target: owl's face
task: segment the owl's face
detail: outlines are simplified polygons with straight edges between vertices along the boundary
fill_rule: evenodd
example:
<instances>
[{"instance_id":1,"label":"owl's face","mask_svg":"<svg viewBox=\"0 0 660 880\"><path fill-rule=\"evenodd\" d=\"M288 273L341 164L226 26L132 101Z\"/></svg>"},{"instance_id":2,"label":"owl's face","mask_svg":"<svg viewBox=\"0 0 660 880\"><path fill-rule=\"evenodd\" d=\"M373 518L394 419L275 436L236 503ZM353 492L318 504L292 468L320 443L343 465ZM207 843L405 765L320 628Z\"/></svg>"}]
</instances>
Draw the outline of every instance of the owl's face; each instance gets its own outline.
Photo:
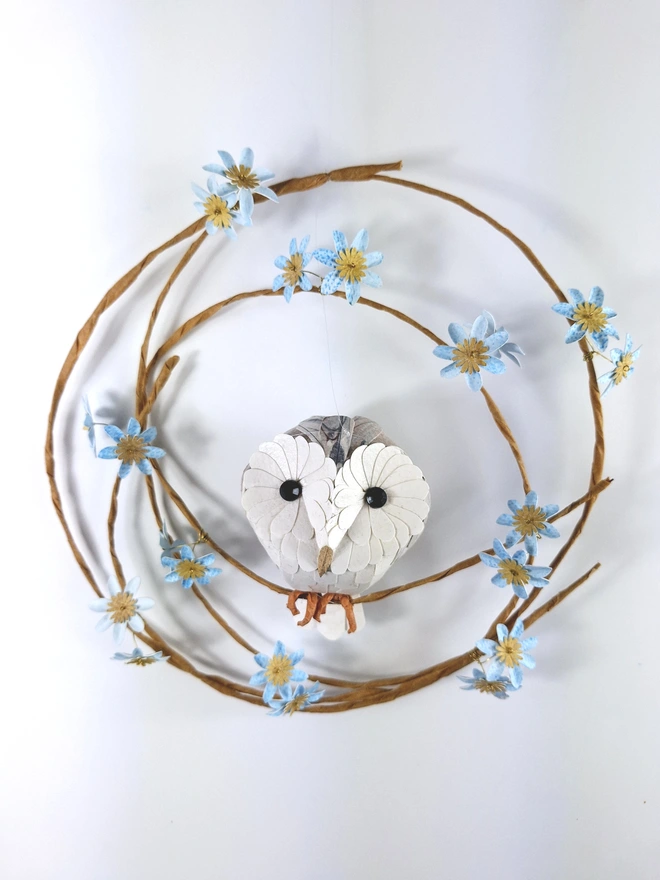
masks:
<instances>
[{"instance_id":1,"label":"owl's face","mask_svg":"<svg viewBox=\"0 0 660 880\"><path fill-rule=\"evenodd\" d=\"M259 540L291 586L304 591L345 593L354 596L365 593L413 543L423 531L430 507L429 488L420 470L400 448L388 442L358 442L382 435L380 428L367 420L330 417L310 419L288 433L262 444L250 459L242 479L242 504Z\"/></svg>"}]
</instances>

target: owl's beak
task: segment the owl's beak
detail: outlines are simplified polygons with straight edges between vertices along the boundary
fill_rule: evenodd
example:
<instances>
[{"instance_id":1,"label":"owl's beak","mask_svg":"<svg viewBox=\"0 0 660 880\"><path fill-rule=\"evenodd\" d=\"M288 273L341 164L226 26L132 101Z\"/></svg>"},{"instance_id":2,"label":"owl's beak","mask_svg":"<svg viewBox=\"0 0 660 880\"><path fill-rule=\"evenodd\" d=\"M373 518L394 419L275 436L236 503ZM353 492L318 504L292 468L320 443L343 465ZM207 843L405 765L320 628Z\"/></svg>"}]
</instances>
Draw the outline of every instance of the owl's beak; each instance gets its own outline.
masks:
<instances>
[{"instance_id":1,"label":"owl's beak","mask_svg":"<svg viewBox=\"0 0 660 880\"><path fill-rule=\"evenodd\" d=\"M319 576L321 577L327 573L332 563L334 552L332 548L326 545L327 546L322 547L319 553L317 565L317 571Z\"/></svg>"}]
</instances>

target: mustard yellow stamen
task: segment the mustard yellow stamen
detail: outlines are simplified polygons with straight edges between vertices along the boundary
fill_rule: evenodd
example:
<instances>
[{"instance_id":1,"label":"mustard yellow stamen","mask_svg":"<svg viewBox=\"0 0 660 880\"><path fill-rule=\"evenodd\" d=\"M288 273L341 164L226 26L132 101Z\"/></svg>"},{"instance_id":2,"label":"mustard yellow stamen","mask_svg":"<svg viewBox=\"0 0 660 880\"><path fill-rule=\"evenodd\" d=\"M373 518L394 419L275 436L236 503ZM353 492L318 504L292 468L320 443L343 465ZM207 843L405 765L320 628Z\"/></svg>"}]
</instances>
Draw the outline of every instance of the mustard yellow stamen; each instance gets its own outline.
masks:
<instances>
[{"instance_id":1,"label":"mustard yellow stamen","mask_svg":"<svg viewBox=\"0 0 660 880\"><path fill-rule=\"evenodd\" d=\"M237 166L236 165L227 170L225 176L229 183L243 189L254 189L259 185L259 181L255 173L249 168L241 164Z\"/></svg>"},{"instance_id":2,"label":"mustard yellow stamen","mask_svg":"<svg viewBox=\"0 0 660 880\"><path fill-rule=\"evenodd\" d=\"M137 608L137 602L132 594L124 591L122 591L111 597L107 606L107 611L111 616L113 623L126 623L136 614Z\"/></svg>"},{"instance_id":3,"label":"mustard yellow stamen","mask_svg":"<svg viewBox=\"0 0 660 880\"><path fill-rule=\"evenodd\" d=\"M220 228L230 228L232 219L230 210L226 201L217 195L212 195L204 201L204 210L205 214L215 227Z\"/></svg>"},{"instance_id":4,"label":"mustard yellow stamen","mask_svg":"<svg viewBox=\"0 0 660 880\"><path fill-rule=\"evenodd\" d=\"M506 683L501 681L489 681L485 679L476 679L474 682L474 689L483 693L501 693L506 691Z\"/></svg>"},{"instance_id":5,"label":"mustard yellow stamen","mask_svg":"<svg viewBox=\"0 0 660 880\"><path fill-rule=\"evenodd\" d=\"M137 463L145 459L145 444L143 440L136 436L126 435L119 440L116 446L117 458L124 463L132 465Z\"/></svg>"},{"instance_id":6,"label":"mustard yellow stamen","mask_svg":"<svg viewBox=\"0 0 660 880\"><path fill-rule=\"evenodd\" d=\"M284 278L286 285L293 287L301 281L303 273L303 257L302 253L294 253L287 261L282 274Z\"/></svg>"},{"instance_id":7,"label":"mustard yellow stamen","mask_svg":"<svg viewBox=\"0 0 660 880\"><path fill-rule=\"evenodd\" d=\"M495 657L507 667L512 668L519 665L522 659L523 654L522 647L520 640L509 636L502 642L496 646L495 653Z\"/></svg>"},{"instance_id":8,"label":"mustard yellow stamen","mask_svg":"<svg viewBox=\"0 0 660 880\"><path fill-rule=\"evenodd\" d=\"M458 345L453 349L452 359L460 369L461 373L467 373L471 374L479 371L486 363L488 356L488 349L484 342L471 337Z\"/></svg>"},{"instance_id":9,"label":"mustard yellow stamen","mask_svg":"<svg viewBox=\"0 0 660 880\"><path fill-rule=\"evenodd\" d=\"M538 537L541 533L541 528L546 521L546 517L541 508L525 505L513 516L513 527L524 537L536 535Z\"/></svg>"},{"instance_id":10,"label":"mustard yellow stamen","mask_svg":"<svg viewBox=\"0 0 660 880\"><path fill-rule=\"evenodd\" d=\"M352 247L338 252L336 260L336 268L342 280L348 283L360 283L365 276L367 268L366 260L364 254L356 248Z\"/></svg>"},{"instance_id":11,"label":"mustard yellow stamen","mask_svg":"<svg viewBox=\"0 0 660 880\"><path fill-rule=\"evenodd\" d=\"M520 586L524 586L529 582L530 576L526 569L520 564L512 559L507 560L503 560L499 563L498 570L508 585Z\"/></svg>"},{"instance_id":12,"label":"mustard yellow stamen","mask_svg":"<svg viewBox=\"0 0 660 880\"><path fill-rule=\"evenodd\" d=\"M274 655L270 660L265 671L266 679L271 683L279 687L286 684L290 681L291 675L293 670L293 666L288 655Z\"/></svg>"},{"instance_id":13,"label":"mustard yellow stamen","mask_svg":"<svg viewBox=\"0 0 660 880\"><path fill-rule=\"evenodd\" d=\"M615 385L620 384L623 380L628 378L628 375L633 363L632 353L630 353L623 356L617 364L613 371Z\"/></svg>"},{"instance_id":14,"label":"mustard yellow stamen","mask_svg":"<svg viewBox=\"0 0 660 880\"><path fill-rule=\"evenodd\" d=\"M607 323L607 318L602 308L592 303L586 302L578 304L574 309L573 319L587 332L594 333L602 331Z\"/></svg>"},{"instance_id":15,"label":"mustard yellow stamen","mask_svg":"<svg viewBox=\"0 0 660 880\"><path fill-rule=\"evenodd\" d=\"M307 697L306 693L301 695L293 697L287 704L284 710L286 714L290 714L291 715L295 712L303 708L306 703Z\"/></svg>"},{"instance_id":16,"label":"mustard yellow stamen","mask_svg":"<svg viewBox=\"0 0 660 880\"><path fill-rule=\"evenodd\" d=\"M189 560L181 559L175 567L176 573L180 576L182 580L191 579L199 579L205 575L205 567L199 563L193 560Z\"/></svg>"}]
</instances>

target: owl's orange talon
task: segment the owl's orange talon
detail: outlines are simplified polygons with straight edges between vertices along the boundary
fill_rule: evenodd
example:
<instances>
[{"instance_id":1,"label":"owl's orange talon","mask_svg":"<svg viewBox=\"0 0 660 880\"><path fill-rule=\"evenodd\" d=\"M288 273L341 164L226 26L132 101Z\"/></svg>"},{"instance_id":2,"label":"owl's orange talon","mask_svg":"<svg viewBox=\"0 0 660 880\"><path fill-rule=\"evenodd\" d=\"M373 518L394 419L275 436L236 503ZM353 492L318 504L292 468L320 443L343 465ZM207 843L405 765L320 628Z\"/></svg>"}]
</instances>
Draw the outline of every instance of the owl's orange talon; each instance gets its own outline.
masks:
<instances>
[{"instance_id":1,"label":"owl's orange talon","mask_svg":"<svg viewBox=\"0 0 660 880\"><path fill-rule=\"evenodd\" d=\"M301 613L296 604L299 599L303 598L307 601L305 617L298 622L298 626L305 626L313 619L321 623L321 616L326 612L328 604L341 604L345 612L349 634L356 632L357 628L352 597L348 595L339 593L328 593L322 594L297 590L291 590L287 602L287 608L295 616Z\"/></svg>"}]
</instances>

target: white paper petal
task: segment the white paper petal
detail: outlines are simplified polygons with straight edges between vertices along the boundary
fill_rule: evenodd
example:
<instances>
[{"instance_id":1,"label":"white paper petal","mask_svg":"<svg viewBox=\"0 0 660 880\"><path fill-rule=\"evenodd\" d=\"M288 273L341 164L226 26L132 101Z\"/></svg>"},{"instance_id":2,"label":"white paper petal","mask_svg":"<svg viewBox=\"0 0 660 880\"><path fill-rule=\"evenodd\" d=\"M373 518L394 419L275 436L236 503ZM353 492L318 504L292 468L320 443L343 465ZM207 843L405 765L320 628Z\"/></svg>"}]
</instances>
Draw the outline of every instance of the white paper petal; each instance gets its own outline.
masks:
<instances>
[{"instance_id":1,"label":"white paper petal","mask_svg":"<svg viewBox=\"0 0 660 880\"><path fill-rule=\"evenodd\" d=\"M374 466L382 450L386 448L383 443L373 443L365 447L362 459L362 465L368 487L374 486L373 477Z\"/></svg>"},{"instance_id":2,"label":"white paper petal","mask_svg":"<svg viewBox=\"0 0 660 880\"><path fill-rule=\"evenodd\" d=\"M249 467L244 473L243 478L243 489L246 490L251 488L264 487L269 487L279 489L283 481L283 474L274 475L262 469Z\"/></svg>"},{"instance_id":3,"label":"white paper petal","mask_svg":"<svg viewBox=\"0 0 660 880\"><path fill-rule=\"evenodd\" d=\"M410 465L412 464L411 460L407 456L400 452L398 454L390 457L381 470L379 475L377 485L382 487L386 483L388 478L396 469L406 465Z\"/></svg>"},{"instance_id":4,"label":"white paper petal","mask_svg":"<svg viewBox=\"0 0 660 880\"><path fill-rule=\"evenodd\" d=\"M387 506L384 508L369 509L371 530L374 535L382 541L391 541L395 535L395 527L391 520L387 514Z\"/></svg>"},{"instance_id":5,"label":"white paper petal","mask_svg":"<svg viewBox=\"0 0 660 880\"><path fill-rule=\"evenodd\" d=\"M370 549L368 541L363 544L352 543L351 552L348 567L348 571L357 572L359 571L369 564Z\"/></svg>"},{"instance_id":6,"label":"white paper petal","mask_svg":"<svg viewBox=\"0 0 660 880\"><path fill-rule=\"evenodd\" d=\"M364 545L369 542L371 535L371 527L368 506L363 505L360 511L349 528L348 533L348 538L356 544Z\"/></svg>"},{"instance_id":7,"label":"white paper petal","mask_svg":"<svg viewBox=\"0 0 660 880\"><path fill-rule=\"evenodd\" d=\"M411 535L418 534L423 530L424 524L423 520L413 512L397 506L393 504L387 504L388 515L403 521L409 529Z\"/></svg>"},{"instance_id":8,"label":"white paper petal","mask_svg":"<svg viewBox=\"0 0 660 880\"><path fill-rule=\"evenodd\" d=\"M283 507L272 520L270 527L270 532L273 537L283 536L291 531L295 522L300 504L300 499L289 502L285 501Z\"/></svg>"},{"instance_id":9,"label":"white paper petal","mask_svg":"<svg viewBox=\"0 0 660 880\"><path fill-rule=\"evenodd\" d=\"M279 435L274 441L268 441L260 445L259 451L267 455L278 467L285 479L291 479L292 476L288 459L282 446L277 440L286 435ZM256 466L266 469L265 464L257 464ZM289 437L289 441L293 442L293 438ZM295 454L295 442L294 444L294 456ZM250 465L253 466L251 458Z\"/></svg>"},{"instance_id":10,"label":"white paper petal","mask_svg":"<svg viewBox=\"0 0 660 880\"><path fill-rule=\"evenodd\" d=\"M347 570L351 552L352 542L346 537L335 550L331 566L331 571L337 575L343 575Z\"/></svg>"},{"instance_id":11,"label":"white paper petal","mask_svg":"<svg viewBox=\"0 0 660 880\"><path fill-rule=\"evenodd\" d=\"M284 471L276 459L269 453L263 450L263 446L277 446L271 443L269 444L262 444L259 451L253 454L249 461L250 468L263 470L277 477L282 481L286 479ZM281 449L278 448L281 454Z\"/></svg>"},{"instance_id":12,"label":"white paper petal","mask_svg":"<svg viewBox=\"0 0 660 880\"><path fill-rule=\"evenodd\" d=\"M373 466L372 479L371 486L381 486L381 476L383 469L391 459L399 455L403 454L401 449L395 446L385 446L380 452Z\"/></svg>"},{"instance_id":13,"label":"white paper petal","mask_svg":"<svg viewBox=\"0 0 660 880\"><path fill-rule=\"evenodd\" d=\"M416 481L424 483L422 471L414 465L408 463L398 467L394 470L390 472L386 478L381 480L379 485L386 490L393 488L403 483Z\"/></svg>"},{"instance_id":14,"label":"white paper petal","mask_svg":"<svg viewBox=\"0 0 660 880\"><path fill-rule=\"evenodd\" d=\"M287 503L281 498L278 488L261 486L261 487L250 488L243 492L241 502L243 507L248 513L258 506L266 502L270 502L277 501L278 509L281 503Z\"/></svg>"}]
</instances>

